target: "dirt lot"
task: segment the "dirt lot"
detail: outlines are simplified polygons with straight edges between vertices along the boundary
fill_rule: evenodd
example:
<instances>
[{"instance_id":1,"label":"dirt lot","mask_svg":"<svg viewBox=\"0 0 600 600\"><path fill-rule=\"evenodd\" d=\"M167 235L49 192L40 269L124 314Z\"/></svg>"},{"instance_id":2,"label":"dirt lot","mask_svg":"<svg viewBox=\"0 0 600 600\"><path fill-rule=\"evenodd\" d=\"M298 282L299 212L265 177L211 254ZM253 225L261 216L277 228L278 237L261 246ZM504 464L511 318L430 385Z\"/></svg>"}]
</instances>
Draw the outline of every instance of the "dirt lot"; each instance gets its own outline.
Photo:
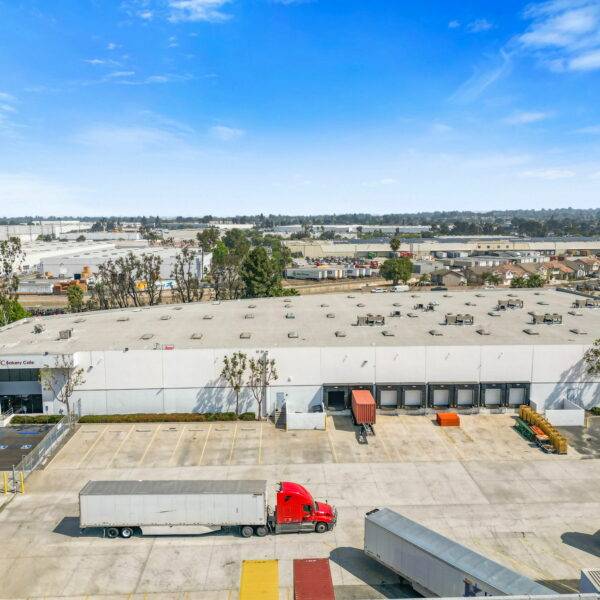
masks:
<instances>
[{"instance_id":1,"label":"dirt lot","mask_svg":"<svg viewBox=\"0 0 600 600\"><path fill-rule=\"evenodd\" d=\"M241 559L279 558L281 599L292 600L292 558L329 557L338 600L415 596L414 592L399 585L398 577L362 554L364 513L376 506L388 506L524 574L556 588L573 590L581 568L600 567L600 551L595 534L600 520L600 460L583 460L575 450L564 456L545 455L514 432L510 415L474 415L462 417L461 429L440 429L429 416L379 416L375 435L366 447L358 444L353 427L341 417L328 418L328 431L284 432L267 423L83 425L43 471L36 472L27 481L27 494L14 498L0 513L0 539L11 539L11 544L0 544L0 598L77 597L227 599L237 598ZM78 532L78 492L89 479L228 479L265 478L273 492L277 481L290 480L305 484L317 499L327 500L339 509L338 527L324 534L285 535L246 539L227 533L193 537L138 537L128 540L102 538L101 531Z\"/></svg>"}]
</instances>

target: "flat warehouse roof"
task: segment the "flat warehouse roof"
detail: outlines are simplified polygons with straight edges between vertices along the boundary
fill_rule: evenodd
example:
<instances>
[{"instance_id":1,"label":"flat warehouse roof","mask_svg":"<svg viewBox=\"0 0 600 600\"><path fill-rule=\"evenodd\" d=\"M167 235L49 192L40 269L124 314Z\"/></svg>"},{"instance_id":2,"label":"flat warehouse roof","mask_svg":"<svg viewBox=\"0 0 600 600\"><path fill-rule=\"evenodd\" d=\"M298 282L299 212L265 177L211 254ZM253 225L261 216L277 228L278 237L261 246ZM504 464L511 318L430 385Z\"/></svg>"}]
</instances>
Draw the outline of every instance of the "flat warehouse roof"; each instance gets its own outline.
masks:
<instances>
[{"instance_id":1,"label":"flat warehouse roof","mask_svg":"<svg viewBox=\"0 0 600 600\"><path fill-rule=\"evenodd\" d=\"M572 308L573 302L578 296L549 289L537 290L473 290L442 292L364 293L314 295L291 297L288 303L282 298L251 299L125 309L26 319L0 330L0 354L40 354L45 352L70 354L80 351L155 349L171 345L176 349L378 346L441 346L490 345L591 344L600 331L600 308ZM562 316L562 323L532 325L530 311L537 314L556 313ZM473 315L474 325L445 325L445 315ZM498 300L522 299L525 307L496 311ZM358 316L383 315L384 325L356 325ZM70 339L59 340L59 331L72 329ZM425 311L415 306L436 303L435 310ZM33 333L36 324L45 326L41 333ZM390 316L399 311L401 316Z\"/></svg>"}]
</instances>

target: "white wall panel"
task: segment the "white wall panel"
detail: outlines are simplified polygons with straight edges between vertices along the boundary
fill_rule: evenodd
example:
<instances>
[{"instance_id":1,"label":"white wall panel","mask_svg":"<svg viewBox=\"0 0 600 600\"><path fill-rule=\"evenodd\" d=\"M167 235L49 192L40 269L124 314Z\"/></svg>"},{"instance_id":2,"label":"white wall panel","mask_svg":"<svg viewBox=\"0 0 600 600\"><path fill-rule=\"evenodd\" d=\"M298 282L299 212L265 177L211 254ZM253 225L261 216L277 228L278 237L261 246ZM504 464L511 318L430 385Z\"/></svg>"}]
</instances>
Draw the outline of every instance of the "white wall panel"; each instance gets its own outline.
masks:
<instances>
[{"instance_id":1,"label":"white wall panel","mask_svg":"<svg viewBox=\"0 0 600 600\"><path fill-rule=\"evenodd\" d=\"M279 378L276 382L281 385L318 385L322 383L321 374L321 348L274 348L269 350L269 357L275 359Z\"/></svg>"},{"instance_id":2,"label":"white wall panel","mask_svg":"<svg viewBox=\"0 0 600 600\"><path fill-rule=\"evenodd\" d=\"M131 350L126 352L118 351L105 351L106 385L107 389L126 389L163 388L162 350Z\"/></svg>"},{"instance_id":3,"label":"white wall panel","mask_svg":"<svg viewBox=\"0 0 600 600\"><path fill-rule=\"evenodd\" d=\"M164 375L164 388L177 388L213 386L217 385L219 374L215 368L214 351L209 349L203 350L184 350L162 351Z\"/></svg>"},{"instance_id":4,"label":"white wall panel","mask_svg":"<svg viewBox=\"0 0 600 600\"><path fill-rule=\"evenodd\" d=\"M309 412L311 407L322 403L322 387L318 386L271 386L269 390L269 411L274 410L279 394L283 394L283 398L279 398L285 402L287 411Z\"/></svg>"},{"instance_id":5,"label":"white wall panel","mask_svg":"<svg viewBox=\"0 0 600 600\"><path fill-rule=\"evenodd\" d=\"M428 382L474 382L479 381L480 353L480 349L478 346L466 347L446 346L448 347L427 347L427 378Z\"/></svg>"},{"instance_id":6,"label":"white wall panel","mask_svg":"<svg viewBox=\"0 0 600 600\"><path fill-rule=\"evenodd\" d=\"M424 383L426 380L426 347L379 347L375 349L376 357L376 379L377 383Z\"/></svg>"},{"instance_id":7,"label":"white wall panel","mask_svg":"<svg viewBox=\"0 0 600 600\"><path fill-rule=\"evenodd\" d=\"M532 381L541 383L554 382L569 382L586 381L589 377L586 373L583 357L585 350L585 346L573 345L568 346L566 345L559 346L542 345L533 347L533 358Z\"/></svg>"},{"instance_id":8,"label":"white wall panel","mask_svg":"<svg viewBox=\"0 0 600 600\"><path fill-rule=\"evenodd\" d=\"M93 352L79 352L75 354L75 359L78 367L83 369L84 384L79 388L83 390L87 389L91 390L98 389L104 389L106 386L106 369L105 352L97 351Z\"/></svg>"},{"instance_id":9,"label":"white wall panel","mask_svg":"<svg viewBox=\"0 0 600 600\"><path fill-rule=\"evenodd\" d=\"M370 383L374 381L375 375L375 348L371 347L326 347L321 349L321 375L324 383Z\"/></svg>"},{"instance_id":10,"label":"white wall panel","mask_svg":"<svg viewBox=\"0 0 600 600\"><path fill-rule=\"evenodd\" d=\"M152 412L160 413L164 412L163 389L123 389L121 390L109 390L106 394L106 410L108 414L120 414Z\"/></svg>"},{"instance_id":11,"label":"white wall panel","mask_svg":"<svg viewBox=\"0 0 600 600\"><path fill-rule=\"evenodd\" d=\"M482 346L480 355L481 365L481 381L493 383L530 381L531 375L533 351L532 346Z\"/></svg>"},{"instance_id":12,"label":"white wall panel","mask_svg":"<svg viewBox=\"0 0 600 600\"><path fill-rule=\"evenodd\" d=\"M83 391L76 392L73 397L73 409L81 415L108 414L106 398L107 394L105 390L81 390Z\"/></svg>"}]
</instances>

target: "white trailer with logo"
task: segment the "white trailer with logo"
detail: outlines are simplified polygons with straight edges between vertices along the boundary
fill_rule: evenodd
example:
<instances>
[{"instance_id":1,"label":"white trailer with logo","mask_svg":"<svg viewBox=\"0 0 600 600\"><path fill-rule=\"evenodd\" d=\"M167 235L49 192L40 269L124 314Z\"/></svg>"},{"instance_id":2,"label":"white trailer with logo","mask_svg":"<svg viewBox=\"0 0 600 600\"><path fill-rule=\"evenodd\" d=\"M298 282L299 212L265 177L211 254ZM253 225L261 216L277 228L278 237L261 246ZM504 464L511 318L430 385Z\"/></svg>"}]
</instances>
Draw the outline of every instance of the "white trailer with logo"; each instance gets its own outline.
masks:
<instances>
[{"instance_id":1,"label":"white trailer with logo","mask_svg":"<svg viewBox=\"0 0 600 600\"><path fill-rule=\"evenodd\" d=\"M438 597L453 598L470 596L541 595L556 595L554 591L535 582L387 508L379 508L365 514L364 550L366 554L390 569L409 582L418 593L426 597Z\"/></svg>"}]
</instances>

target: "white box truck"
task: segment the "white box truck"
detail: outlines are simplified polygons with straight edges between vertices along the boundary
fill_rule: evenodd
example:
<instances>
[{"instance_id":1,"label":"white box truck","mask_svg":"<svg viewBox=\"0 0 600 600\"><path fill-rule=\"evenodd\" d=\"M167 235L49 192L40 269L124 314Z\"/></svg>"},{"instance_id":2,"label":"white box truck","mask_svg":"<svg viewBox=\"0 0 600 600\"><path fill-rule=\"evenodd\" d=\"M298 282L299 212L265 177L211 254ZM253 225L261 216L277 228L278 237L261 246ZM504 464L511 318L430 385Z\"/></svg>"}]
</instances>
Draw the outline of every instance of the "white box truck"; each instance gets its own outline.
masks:
<instances>
[{"instance_id":1,"label":"white box truck","mask_svg":"<svg viewBox=\"0 0 600 600\"><path fill-rule=\"evenodd\" d=\"M263 536L268 533L301 532L315 531L321 533L333 528L338 517L334 508L325 503L316 502L303 486L290 482L281 482L277 493L275 510L271 511L267 505L267 482L263 480L199 480L157 481L141 480L137 481L90 481L81 490L79 496L81 529L102 527L109 538L121 537L130 538L136 529L147 535L192 534L201 534L227 527L238 527L243 537Z\"/></svg>"},{"instance_id":2,"label":"white box truck","mask_svg":"<svg viewBox=\"0 0 600 600\"><path fill-rule=\"evenodd\" d=\"M475 596L498 596L509 595L518 596L555 595L554 591L539 584L419 524L388 508L377 508L365 514L364 550L366 554L401 576L421 595L451 598Z\"/></svg>"}]
</instances>

